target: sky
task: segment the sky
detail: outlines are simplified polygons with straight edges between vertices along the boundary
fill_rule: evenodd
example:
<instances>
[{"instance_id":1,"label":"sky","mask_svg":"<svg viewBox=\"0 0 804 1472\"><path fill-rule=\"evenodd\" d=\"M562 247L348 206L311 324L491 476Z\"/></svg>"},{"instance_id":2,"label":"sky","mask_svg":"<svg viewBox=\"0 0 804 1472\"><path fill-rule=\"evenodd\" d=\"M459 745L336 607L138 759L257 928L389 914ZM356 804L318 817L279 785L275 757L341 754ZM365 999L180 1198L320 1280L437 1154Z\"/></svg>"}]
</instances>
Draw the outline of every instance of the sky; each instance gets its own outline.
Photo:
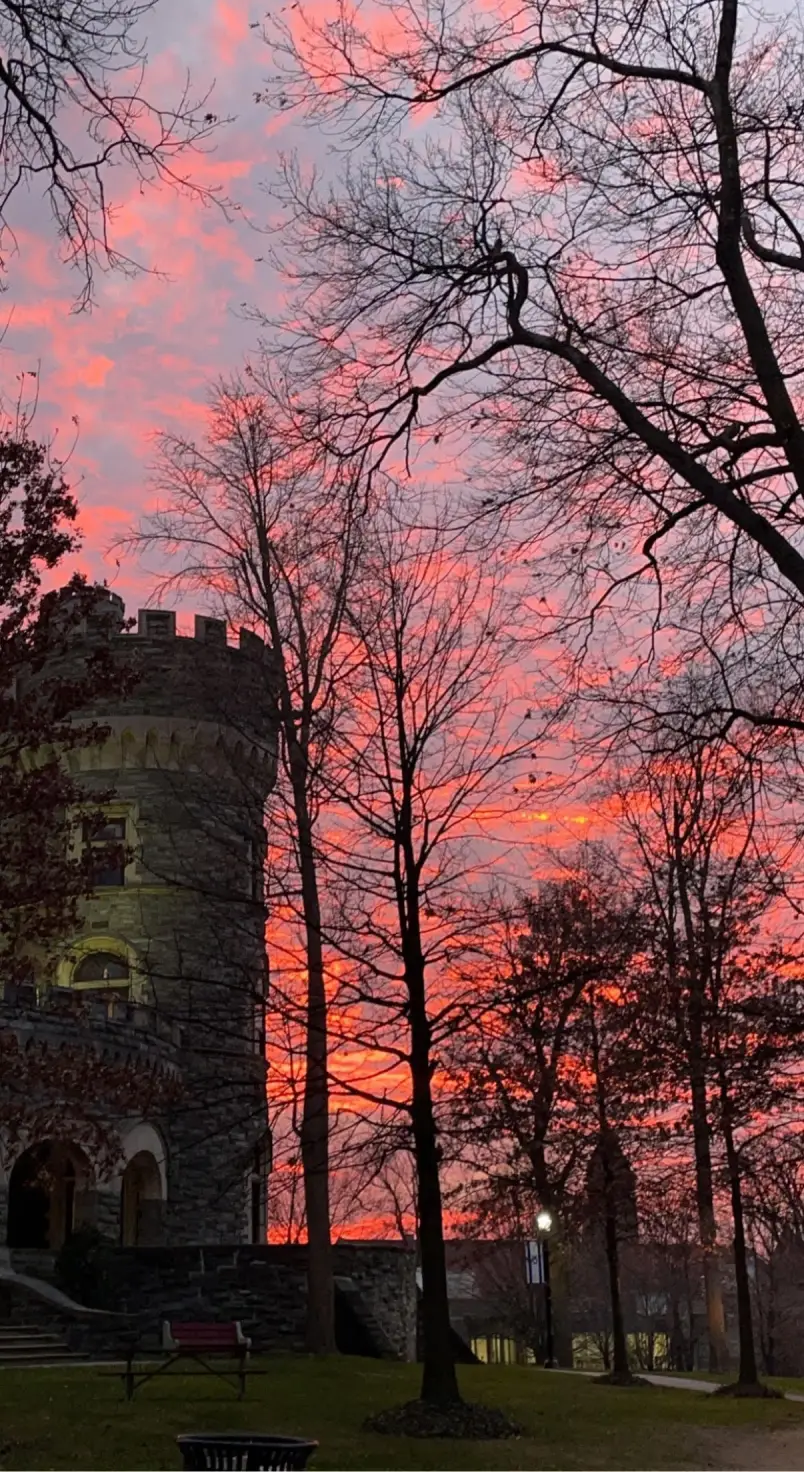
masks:
<instances>
[{"instance_id":1,"label":"sky","mask_svg":"<svg viewBox=\"0 0 804 1472\"><path fill-rule=\"evenodd\" d=\"M201 432L208 385L220 374L234 370L256 345L257 327L244 318L243 306L272 310L277 300L277 283L268 265L258 262L268 243L260 232L272 205L264 189L275 168L280 148L289 146L283 121L253 100L267 69L268 54L257 25L265 9L246 0L161 0L148 18L149 94L161 102L177 95L187 68L198 91L215 82L210 107L220 116L236 114L236 120L221 130L213 151L193 162L194 177L222 187L241 207L227 223L219 211L180 197L166 189L141 193L138 183L117 169L106 176L115 210L112 229L116 247L167 276L144 274L132 280L116 273L98 276L97 302L90 314L71 311L80 281L59 259L59 245L46 203L32 195L15 197L9 217L17 248L6 252L6 279L0 309L5 331L0 349L0 383L6 401L16 399L20 373L38 373L24 382L27 400L39 385L34 432L39 439L54 436L57 455L70 454L68 478L80 497L85 569L116 588L132 608L148 595L153 580L129 558L118 567L109 546L153 497L147 480L156 430Z\"/></svg>"},{"instance_id":2,"label":"sky","mask_svg":"<svg viewBox=\"0 0 804 1472\"><path fill-rule=\"evenodd\" d=\"M132 279L118 272L98 273L92 311L73 310L82 280L60 258L60 244L44 198L15 195L8 217L17 248L6 252L5 290L0 299L0 391L7 406L15 401L21 381L26 404L38 395L32 433L53 441L56 456L67 459L67 478L78 496L83 544L77 566L123 596L130 614L154 599L155 568L114 546L156 498L148 473L156 454L155 435L164 430L200 437L204 430L207 398L216 378L236 370L258 346L258 328L248 315L255 307L270 316L282 308L282 284L266 259L271 245L265 228L276 208L267 192L283 153L298 147L303 162L326 168L327 142L256 100L271 62L261 29L266 0L158 0L147 19L147 96L165 106L179 96L188 70L197 93L213 87L209 109L233 120L221 128L210 151L192 160L192 174L199 182L218 186L237 205L228 216L165 188L144 190L120 168L107 172L113 247L152 268ZM572 845L588 833L585 805L572 802L560 814L539 794L529 794L510 829L511 854L518 850L517 868L533 840ZM190 633L196 597L179 608L179 631ZM64 582L73 568L63 562L57 579Z\"/></svg>"},{"instance_id":3,"label":"sky","mask_svg":"<svg viewBox=\"0 0 804 1472\"><path fill-rule=\"evenodd\" d=\"M236 370L258 346L259 329L248 313L256 307L269 316L282 308L282 284L269 263L270 239L265 229L276 208L268 192L283 153L298 147L303 162L326 168L327 140L255 100L269 70L270 55L262 34L266 0L158 0L147 18L147 96L164 105L179 96L188 69L197 93L213 86L209 109L234 120L221 128L210 151L192 160L191 173L200 182L219 186L237 207L228 216L165 188L144 190L120 168L107 172L113 246L152 269L132 279L119 272L98 272L92 310L73 310L82 279L60 259L60 243L44 197L15 195L9 215L17 249L6 251L5 291L0 298L0 390L7 405L15 400L21 380L26 404L37 394L34 436L53 440L56 456L68 459L66 475L79 499L83 543L78 566L122 595L131 614L154 597L155 571L114 545L156 499L148 473L156 453L155 437L162 429L200 437L204 430L207 397L216 378ZM197 598L180 608L179 629L189 633ZM57 573L62 582L72 569L65 562Z\"/></svg>"}]
</instances>

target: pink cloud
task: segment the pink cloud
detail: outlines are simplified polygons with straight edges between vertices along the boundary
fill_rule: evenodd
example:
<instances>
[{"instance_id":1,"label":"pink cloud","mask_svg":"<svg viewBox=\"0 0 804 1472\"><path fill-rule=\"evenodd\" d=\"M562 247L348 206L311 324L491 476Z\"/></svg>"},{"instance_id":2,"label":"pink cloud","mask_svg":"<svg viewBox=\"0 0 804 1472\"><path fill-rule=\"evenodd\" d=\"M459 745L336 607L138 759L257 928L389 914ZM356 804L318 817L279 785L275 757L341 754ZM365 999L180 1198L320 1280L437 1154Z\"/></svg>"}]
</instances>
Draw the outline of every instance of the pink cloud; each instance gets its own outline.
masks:
<instances>
[{"instance_id":1,"label":"pink cloud","mask_svg":"<svg viewBox=\"0 0 804 1472\"><path fill-rule=\"evenodd\" d=\"M246 8L241 4L233 3L233 0L216 0L212 33L218 57L226 67L234 67L240 49L251 36Z\"/></svg>"}]
</instances>

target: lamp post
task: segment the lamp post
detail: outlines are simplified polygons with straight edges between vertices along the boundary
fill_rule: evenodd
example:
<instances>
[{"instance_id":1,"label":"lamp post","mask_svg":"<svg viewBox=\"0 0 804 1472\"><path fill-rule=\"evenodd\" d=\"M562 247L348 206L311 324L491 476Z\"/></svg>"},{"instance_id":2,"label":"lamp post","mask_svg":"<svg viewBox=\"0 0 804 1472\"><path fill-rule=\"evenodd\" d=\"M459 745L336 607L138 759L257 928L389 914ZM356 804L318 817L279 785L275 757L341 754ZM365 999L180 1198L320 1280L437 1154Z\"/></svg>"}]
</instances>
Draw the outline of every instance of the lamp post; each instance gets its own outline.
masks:
<instances>
[{"instance_id":1,"label":"lamp post","mask_svg":"<svg viewBox=\"0 0 804 1472\"><path fill-rule=\"evenodd\" d=\"M536 1216L536 1225L542 1248L542 1258L545 1310L546 1350L545 1368L554 1368L557 1364L554 1354L554 1343L552 1297L550 1273L549 1234L553 1225L553 1219L550 1211L542 1210Z\"/></svg>"}]
</instances>

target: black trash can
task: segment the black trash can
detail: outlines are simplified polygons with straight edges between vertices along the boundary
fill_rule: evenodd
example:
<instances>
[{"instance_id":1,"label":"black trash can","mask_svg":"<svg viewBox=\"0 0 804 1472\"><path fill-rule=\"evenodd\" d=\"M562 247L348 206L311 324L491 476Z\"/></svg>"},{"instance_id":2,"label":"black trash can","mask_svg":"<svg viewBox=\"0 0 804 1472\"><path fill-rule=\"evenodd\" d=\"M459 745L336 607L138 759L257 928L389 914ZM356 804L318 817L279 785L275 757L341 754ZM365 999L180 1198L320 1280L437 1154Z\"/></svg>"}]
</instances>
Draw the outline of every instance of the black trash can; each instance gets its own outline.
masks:
<instances>
[{"instance_id":1,"label":"black trash can","mask_svg":"<svg viewBox=\"0 0 804 1472\"><path fill-rule=\"evenodd\" d=\"M306 1468L309 1457L318 1448L318 1442L299 1438L251 1433L211 1433L178 1436L177 1440L182 1455L185 1472L222 1472L228 1468L233 1472L283 1472Z\"/></svg>"}]
</instances>

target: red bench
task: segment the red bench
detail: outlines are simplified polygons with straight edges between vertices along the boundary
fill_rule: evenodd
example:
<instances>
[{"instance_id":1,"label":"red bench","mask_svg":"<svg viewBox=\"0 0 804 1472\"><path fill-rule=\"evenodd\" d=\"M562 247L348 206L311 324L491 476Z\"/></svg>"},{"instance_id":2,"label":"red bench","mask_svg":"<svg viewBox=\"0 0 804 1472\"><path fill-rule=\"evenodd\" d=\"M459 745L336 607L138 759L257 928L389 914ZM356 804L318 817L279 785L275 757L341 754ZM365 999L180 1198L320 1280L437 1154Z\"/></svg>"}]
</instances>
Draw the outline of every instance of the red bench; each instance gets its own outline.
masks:
<instances>
[{"instance_id":1,"label":"red bench","mask_svg":"<svg viewBox=\"0 0 804 1472\"><path fill-rule=\"evenodd\" d=\"M183 1359L195 1361L202 1369L230 1383L234 1375L239 1385L239 1398L244 1398L246 1374L260 1373L246 1368L252 1341L243 1334L240 1322L231 1323L171 1321L165 1320L162 1326L162 1348L165 1359L154 1370L135 1372L136 1346L130 1346L127 1356L125 1377L126 1397L130 1401L138 1387ZM236 1368L220 1370L208 1362L211 1357L223 1358L236 1362Z\"/></svg>"}]
</instances>

